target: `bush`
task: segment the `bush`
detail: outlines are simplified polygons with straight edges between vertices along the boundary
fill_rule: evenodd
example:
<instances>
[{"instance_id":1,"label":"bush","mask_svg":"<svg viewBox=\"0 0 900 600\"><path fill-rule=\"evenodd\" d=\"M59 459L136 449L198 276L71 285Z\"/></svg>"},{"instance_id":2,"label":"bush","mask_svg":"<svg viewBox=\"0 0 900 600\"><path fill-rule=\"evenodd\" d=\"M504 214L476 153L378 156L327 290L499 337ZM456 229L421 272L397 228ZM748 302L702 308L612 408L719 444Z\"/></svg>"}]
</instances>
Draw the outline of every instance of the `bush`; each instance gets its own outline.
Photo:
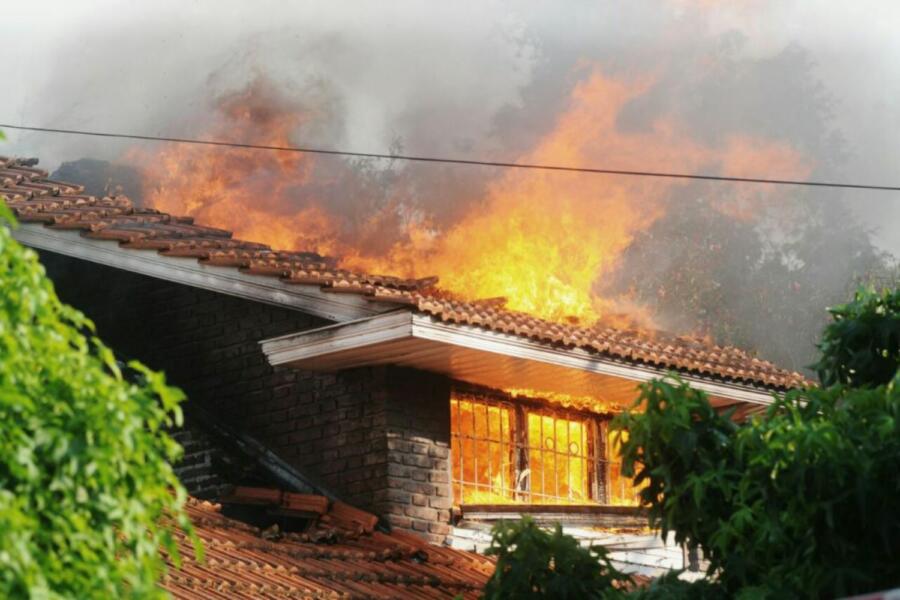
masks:
<instances>
[{"instance_id":1,"label":"bush","mask_svg":"<svg viewBox=\"0 0 900 600\"><path fill-rule=\"evenodd\" d=\"M825 331L820 348L822 358L816 367L829 387L793 391L775 400L764 415L740 425L711 407L706 395L675 376L642 384L636 405L615 419L612 427L630 432L621 448L623 472L645 485L639 494L652 526L674 534L676 541L702 550L711 564L704 580L685 583L674 572L626 596L634 600L697 598L701 600L838 597L900 585L900 515L894 503L900 495L900 352L900 292L859 291L851 303L831 310L834 320ZM495 530L491 553L499 557L497 569L486 589L486 598L550 597L621 598L623 575L613 570L603 549L584 550L557 528L552 536L528 521L519 524L501 524Z\"/></svg>"},{"instance_id":2,"label":"bush","mask_svg":"<svg viewBox=\"0 0 900 600\"><path fill-rule=\"evenodd\" d=\"M622 597L621 587L629 578L616 570L609 561L606 549L601 547L584 548L571 536L563 535L561 526L557 525L552 533L542 529L528 516L517 522L501 522L494 527L492 544L485 554L497 556L497 566L484 591L486 600L502 600L547 598L564 599L609 599Z\"/></svg>"},{"instance_id":3,"label":"bush","mask_svg":"<svg viewBox=\"0 0 900 600\"><path fill-rule=\"evenodd\" d=\"M795 391L774 402L765 415L739 427L712 409L706 397L676 377L642 385L638 404L615 420L615 427L629 430L629 439L622 445L623 471L648 485L641 493L641 503L649 509L651 524L674 532L677 541L701 548L710 562L710 572L731 596L776 597L831 597L889 587L900 582L900 515L893 506L900 493L900 382L896 377L900 352L897 329L900 306L897 292L880 294L862 290L852 303L834 310L835 322L826 329L819 367L836 386Z\"/></svg>"},{"instance_id":4,"label":"bush","mask_svg":"<svg viewBox=\"0 0 900 600\"><path fill-rule=\"evenodd\" d=\"M130 364L140 375L135 382L125 379L110 350L93 335L93 325L80 313L60 302L33 251L21 247L10 235L15 220L0 201L0 349L0 590L2 598L104 598L165 596L156 583L164 568L160 547L178 557L168 523L191 529L181 508L186 497L169 464L179 456L180 449L163 429L180 421L181 392L166 385L163 376L135 363Z\"/></svg>"},{"instance_id":5,"label":"bush","mask_svg":"<svg viewBox=\"0 0 900 600\"><path fill-rule=\"evenodd\" d=\"M702 579L697 581L690 582L679 579L680 572L672 571L651 582L649 586L635 590L628 596L628 600L727 600L731 598L718 583Z\"/></svg>"},{"instance_id":6,"label":"bush","mask_svg":"<svg viewBox=\"0 0 900 600\"><path fill-rule=\"evenodd\" d=\"M892 291L886 290L879 294L870 289L863 289L857 292L852 302L829 310L834 321L826 327L820 345L821 359L814 366L823 386L842 384L856 387L888 384L895 375L900 358L900 289Z\"/></svg>"}]
</instances>

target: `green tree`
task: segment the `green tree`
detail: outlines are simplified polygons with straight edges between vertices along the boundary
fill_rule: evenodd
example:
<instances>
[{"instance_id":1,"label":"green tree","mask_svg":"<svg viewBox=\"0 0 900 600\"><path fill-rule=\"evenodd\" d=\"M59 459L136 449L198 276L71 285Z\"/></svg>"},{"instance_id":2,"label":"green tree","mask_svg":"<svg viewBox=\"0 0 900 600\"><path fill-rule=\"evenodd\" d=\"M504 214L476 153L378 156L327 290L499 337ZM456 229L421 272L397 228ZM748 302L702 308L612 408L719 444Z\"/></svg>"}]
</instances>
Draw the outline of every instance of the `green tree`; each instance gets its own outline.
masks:
<instances>
[{"instance_id":1,"label":"green tree","mask_svg":"<svg viewBox=\"0 0 900 600\"><path fill-rule=\"evenodd\" d=\"M820 347L823 355L818 367L832 386L793 391L774 401L765 416L739 426L712 408L706 396L676 377L643 385L637 405L616 419L615 426L629 431L629 439L622 446L623 471L645 484L640 500L649 510L651 524L674 533L677 541L702 550L710 563L709 575L730 597L834 597L900 585L900 518L894 505L900 486L896 465L900 462L900 339L897 328L900 311L897 292L860 291L852 302L833 311L834 322L827 327Z\"/></svg>"},{"instance_id":2,"label":"green tree","mask_svg":"<svg viewBox=\"0 0 900 600\"><path fill-rule=\"evenodd\" d=\"M484 591L486 600L510 600L547 598L580 600L585 599L611 600L623 597L621 587L629 578L617 571L609 561L606 549L602 547L584 548L572 536L564 535L559 524L552 533L542 529L528 516L518 522L501 522L493 529L493 541L486 554L497 556L497 566Z\"/></svg>"},{"instance_id":3,"label":"green tree","mask_svg":"<svg viewBox=\"0 0 900 600\"><path fill-rule=\"evenodd\" d=\"M80 313L59 301L34 252L19 245L11 236L15 218L0 200L0 375L0 598L108 598L165 596L156 583L166 566L159 550L163 549L178 560L171 527L192 531L182 508L186 496L169 464L180 456L180 448L164 430L180 422L181 392L166 385L163 375L132 362L132 376L126 378L109 348L93 335L93 324Z\"/></svg>"},{"instance_id":4,"label":"green tree","mask_svg":"<svg viewBox=\"0 0 900 600\"><path fill-rule=\"evenodd\" d=\"M825 330L818 348L823 356L814 366L823 385L841 384L854 386L881 385L889 383L896 373L900 358L900 290L891 291L886 290L879 294L866 289L856 292L853 302L830 309L833 321Z\"/></svg>"},{"instance_id":5,"label":"green tree","mask_svg":"<svg viewBox=\"0 0 900 600\"><path fill-rule=\"evenodd\" d=\"M706 395L675 376L643 383L637 404L614 420L613 427L630 432L621 449L624 472L645 485L639 494L652 526L673 533L676 541L702 550L710 565L705 579L689 584L671 573L646 588L628 592L630 600L695 598L711 600L838 597L900 585L900 517L894 501L900 494L900 346L900 291L878 293L861 289L850 303L831 310L833 320L823 334L817 368L830 387L796 390L774 400L765 415L740 424L712 407ZM497 569L485 591L488 598L541 597L618 598L622 593L617 574L600 548L590 553L558 529L552 536L527 521L520 524L500 524L495 530L491 552L498 556Z\"/></svg>"}]
</instances>

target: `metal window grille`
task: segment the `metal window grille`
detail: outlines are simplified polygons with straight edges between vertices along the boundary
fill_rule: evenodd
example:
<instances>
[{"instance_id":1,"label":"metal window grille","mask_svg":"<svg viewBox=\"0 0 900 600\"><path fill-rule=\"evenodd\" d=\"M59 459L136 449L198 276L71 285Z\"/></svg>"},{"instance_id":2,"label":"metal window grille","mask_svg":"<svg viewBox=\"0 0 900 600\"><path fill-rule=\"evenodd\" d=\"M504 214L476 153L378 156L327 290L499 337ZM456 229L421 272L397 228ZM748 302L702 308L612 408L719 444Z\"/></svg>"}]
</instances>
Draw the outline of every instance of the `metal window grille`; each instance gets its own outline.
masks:
<instances>
[{"instance_id":1,"label":"metal window grille","mask_svg":"<svg viewBox=\"0 0 900 600\"><path fill-rule=\"evenodd\" d=\"M508 403L485 396L454 392L451 399L451 457L454 498L457 504L502 504L514 502L532 504L573 504L596 503L624 505L636 504L637 492L631 479L621 475L621 464L617 461L619 434L608 434L606 421L592 416Z\"/></svg>"},{"instance_id":2,"label":"metal window grille","mask_svg":"<svg viewBox=\"0 0 900 600\"><path fill-rule=\"evenodd\" d=\"M621 461L615 459L619 457L619 446L628 439L628 433L624 431L610 432L606 437L606 456L611 458L606 465L606 484L607 502L612 505L637 505L641 486L636 486L632 478L624 476L621 472Z\"/></svg>"},{"instance_id":3,"label":"metal window grille","mask_svg":"<svg viewBox=\"0 0 900 600\"><path fill-rule=\"evenodd\" d=\"M451 451L454 494L458 502L473 504L506 503L516 500L516 450L514 441L516 437L515 408L509 405L481 402L471 398L453 397L451 401Z\"/></svg>"},{"instance_id":4,"label":"metal window grille","mask_svg":"<svg viewBox=\"0 0 900 600\"><path fill-rule=\"evenodd\" d=\"M527 441L528 466L530 470L529 481L529 492L530 502L535 504L586 503L596 499L591 496L594 465L596 460L590 440L592 423L587 419L564 418L551 412L526 411L528 432Z\"/></svg>"}]
</instances>

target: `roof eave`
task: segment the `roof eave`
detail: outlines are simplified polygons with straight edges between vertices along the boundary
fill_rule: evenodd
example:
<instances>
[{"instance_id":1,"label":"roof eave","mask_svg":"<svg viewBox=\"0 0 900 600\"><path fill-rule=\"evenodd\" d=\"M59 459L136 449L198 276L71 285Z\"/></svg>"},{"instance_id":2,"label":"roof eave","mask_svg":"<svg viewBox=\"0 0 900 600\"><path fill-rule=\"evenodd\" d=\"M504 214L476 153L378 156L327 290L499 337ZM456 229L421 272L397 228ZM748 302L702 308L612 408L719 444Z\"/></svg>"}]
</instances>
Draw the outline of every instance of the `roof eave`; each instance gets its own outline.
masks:
<instances>
[{"instance_id":1,"label":"roof eave","mask_svg":"<svg viewBox=\"0 0 900 600\"><path fill-rule=\"evenodd\" d=\"M597 397L622 405L634 400L635 384L665 375L668 369L617 360L589 351L543 343L520 336L492 331L474 326L443 322L410 310L400 311L261 341L262 348L271 365L288 365L307 369L333 371L364 366L385 365L405 366L441 373L453 378L501 389L521 389ZM720 381L682 372L682 377L695 388L706 392L719 401L770 404L773 399L773 391L750 385Z\"/></svg>"},{"instance_id":2,"label":"roof eave","mask_svg":"<svg viewBox=\"0 0 900 600\"><path fill-rule=\"evenodd\" d=\"M274 277L245 274L234 268L203 264L195 258L164 256L152 250L121 249L116 241L85 238L78 230L51 229L39 223L22 223L12 234L21 243L36 249L48 251L156 278L268 304L302 311L331 321L342 322L379 314L392 309L393 305L373 302L354 294L336 294L323 292L320 286L286 283Z\"/></svg>"}]
</instances>

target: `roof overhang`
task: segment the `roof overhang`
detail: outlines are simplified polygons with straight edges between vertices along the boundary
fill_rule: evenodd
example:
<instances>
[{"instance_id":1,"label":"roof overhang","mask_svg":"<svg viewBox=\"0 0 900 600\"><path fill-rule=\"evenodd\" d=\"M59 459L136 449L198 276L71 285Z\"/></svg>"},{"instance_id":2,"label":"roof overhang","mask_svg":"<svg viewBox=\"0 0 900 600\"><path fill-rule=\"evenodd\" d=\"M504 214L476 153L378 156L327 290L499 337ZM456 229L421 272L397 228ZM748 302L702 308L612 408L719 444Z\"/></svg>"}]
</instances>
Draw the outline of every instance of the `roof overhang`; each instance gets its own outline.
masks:
<instances>
[{"instance_id":1,"label":"roof overhang","mask_svg":"<svg viewBox=\"0 0 900 600\"><path fill-rule=\"evenodd\" d=\"M359 295L323 292L318 285L285 283L276 277L245 274L232 267L206 265L194 258L164 256L153 250L121 249L116 241L85 238L78 230L48 228L39 223L24 223L13 231L13 236L21 243L36 249L48 251L152 277L278 306L299 310L332 321L345 321L358 319L392 310L394 306L370 301Z\"/></svg>"},{"instance_id":2,"label":"roof overhang","mask_svg":"<svg viewBox=\"0 0 900 600\"><path fill-rule=\"evenodd\" d=\"M265 340L260 343L271 365L288 365L303 369L333 371L364 366L383 365L405 366L444 374L455 379L499 389L528 389L539 393L587 396L621 406L630 404L635 397L635 384L665 375L666 370L619 361L583 350L551 345L519 336L495 332L472 326L444 322L406 309L395 312ZM768 405L773 399L772 392L750 386L717 381L692 375L681 375L694 387L709 393L719 406L740 402Z\"/></svg>"}]
</instances>

